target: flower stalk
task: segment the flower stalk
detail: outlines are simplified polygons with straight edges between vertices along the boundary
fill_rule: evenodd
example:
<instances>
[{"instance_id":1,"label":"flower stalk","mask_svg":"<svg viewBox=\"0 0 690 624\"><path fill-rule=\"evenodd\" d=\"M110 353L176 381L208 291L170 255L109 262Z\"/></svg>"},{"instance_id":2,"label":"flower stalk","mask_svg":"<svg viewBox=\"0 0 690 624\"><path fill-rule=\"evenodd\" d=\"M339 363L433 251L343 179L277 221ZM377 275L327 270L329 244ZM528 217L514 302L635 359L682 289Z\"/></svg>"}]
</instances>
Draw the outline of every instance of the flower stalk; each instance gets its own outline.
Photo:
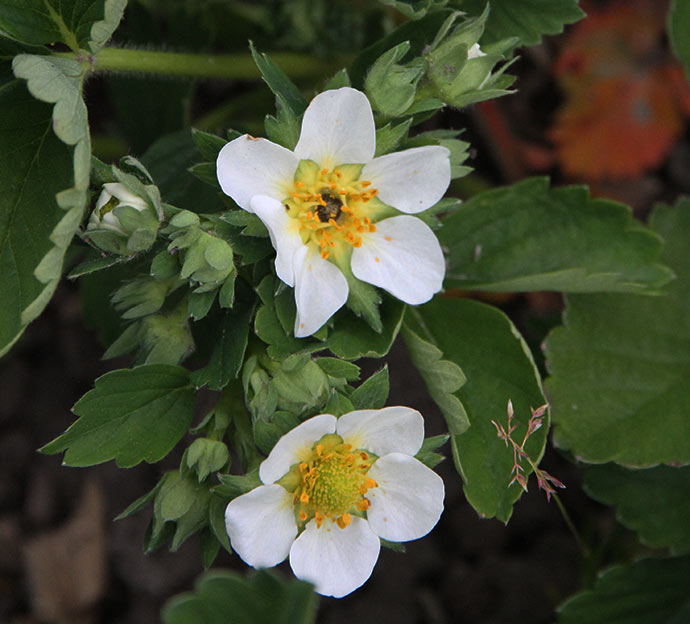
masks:
<instances>
[{"instance_id":1,"label":"flower stalk","mask_svg":"<svg viewBox=\"0 0 690 624\"><path fill-rule=\"evenodd\" d=\"M107 47L94 54L84 51L55 53L55 56L76 59L91 72L104 72L108 71L142 73L195 78L204 78L226 80L255 80L260 78L260 73L250 54L240 53L213 55L125 48ZM327 61L304 54L287 52L277 52L272 55L272 59L292 78L302 78L332 73L341 66L342 62Z\"/></svg>"}]
</instances>

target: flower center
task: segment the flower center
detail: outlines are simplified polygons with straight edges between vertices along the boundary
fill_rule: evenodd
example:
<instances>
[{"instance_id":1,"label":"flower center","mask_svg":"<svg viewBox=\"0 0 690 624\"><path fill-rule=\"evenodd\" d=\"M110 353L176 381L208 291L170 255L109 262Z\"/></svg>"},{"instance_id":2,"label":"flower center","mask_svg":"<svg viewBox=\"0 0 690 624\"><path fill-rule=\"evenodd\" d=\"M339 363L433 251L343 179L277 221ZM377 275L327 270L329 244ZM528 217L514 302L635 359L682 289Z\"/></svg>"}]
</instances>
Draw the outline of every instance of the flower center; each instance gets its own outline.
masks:
<instances>
[{"instance_id":1,"label":"flower center","mask_svg":"<svg viewBox=\"0 0 690 624\"><path fill-rule=\"evenodd\" d=\"M333 519L342 530L351 523L351 513L361 514L369 508L371 502L364 496L368 490L377 487L377 483L366 476L375 458L364 450L353 450L352 446L344 443L341 437L335 434L326 434L312 448L309 458L292 467L287 476L294 483L293 501L298 522L303 527L312 517L319 528L326 517Z\"/></svg>"},{"instance_id":2,"label":"flower center","mask_svg":"<svg viewBox=\"0 0 690 624\"><path fill-rule=\"evenodd\" d=\"M377 231L372 221L368 204L378 194L378 190L370 187L372 182L358 179L363 165L341 165L332 169L319 168L318 164L310 160L301 160L295 174L293 188L283 203L290 216L300 221L300 233L305 244L312 241L319 246L322 258L327 259L340 241L354 247L360 247L362 243L362 234Z\"/></svg>"}]
</instances>

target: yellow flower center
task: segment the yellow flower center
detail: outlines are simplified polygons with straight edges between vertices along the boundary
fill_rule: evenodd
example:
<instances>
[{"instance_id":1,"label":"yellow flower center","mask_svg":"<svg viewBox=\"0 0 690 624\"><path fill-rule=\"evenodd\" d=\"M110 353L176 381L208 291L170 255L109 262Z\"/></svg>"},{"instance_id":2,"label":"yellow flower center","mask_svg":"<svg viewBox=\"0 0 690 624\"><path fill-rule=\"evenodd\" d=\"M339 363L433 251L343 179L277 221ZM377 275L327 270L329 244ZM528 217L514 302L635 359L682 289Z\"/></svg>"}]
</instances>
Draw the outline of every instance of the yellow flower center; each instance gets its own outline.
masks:
<instances>
[{"instance_id":1,"label":"yellow flower center","mask_svg":"<svg viewBox=\"0 0 690 624\"><path fill-rule=\"evenodd\" d=\"M290 216L300 221L300 233L305 244L311 241L319 246L322 258L327 259L339 243L345 243L353 247L361 247L363 234L377 231L372 221L372 212L370 202L378 195L378 190L371 187L371 182L358 179L363 165L340 165L332 169L320 168L318 164L310 160L301 160L295 174L293 188L283 203Z\"/></svg>"},{"instance_id":2,"label":"yellow flower center","mask_svg":"<svg viewBox=\"0 0 690 624\"><path fill-rule=\"evenodd\" d=\"M368 490L379 486L367 474L375 457L363 450L354 450L351 445L344 443L341 437L335 434L327 434L314 444L309 457L291 468L290 472L280 482L293 493L293 500L298 525L303 526L314 517L318 528L326 517L334 520L337 526L343 529L351 523L351 514L361 515L370 507L370 501L365 496Z\"/></svg>"}]
</instances>

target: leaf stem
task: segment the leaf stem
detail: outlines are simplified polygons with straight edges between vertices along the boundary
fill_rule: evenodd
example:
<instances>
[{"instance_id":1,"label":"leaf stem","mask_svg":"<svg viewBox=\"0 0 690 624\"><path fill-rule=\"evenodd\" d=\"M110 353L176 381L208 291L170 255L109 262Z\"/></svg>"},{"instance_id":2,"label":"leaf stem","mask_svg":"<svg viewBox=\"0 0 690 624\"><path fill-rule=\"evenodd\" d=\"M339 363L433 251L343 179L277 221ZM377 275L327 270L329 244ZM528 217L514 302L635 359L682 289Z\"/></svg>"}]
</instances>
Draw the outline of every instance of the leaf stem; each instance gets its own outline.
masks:
<instances>
[{"instance_id":1,"label":"leaf stem","mask_svg":"<svg viewBox=\"0 0 690 624\"><path fill-rule=\"evenodd\" d=\"M240 53L213 55L107 47L92 55L81 51L76 53L72 52L58 53L54 55L75 58L89 67L90 71L99 72L110 71L155 74L195 78L205 78L225 80L254 80L260 77L260 73L249 53ZM342 66L342 61L324 60L304 54L289 52L276 52L270 56L291 78L298 78L331 73Z\"/></svg>"}]
</instances>

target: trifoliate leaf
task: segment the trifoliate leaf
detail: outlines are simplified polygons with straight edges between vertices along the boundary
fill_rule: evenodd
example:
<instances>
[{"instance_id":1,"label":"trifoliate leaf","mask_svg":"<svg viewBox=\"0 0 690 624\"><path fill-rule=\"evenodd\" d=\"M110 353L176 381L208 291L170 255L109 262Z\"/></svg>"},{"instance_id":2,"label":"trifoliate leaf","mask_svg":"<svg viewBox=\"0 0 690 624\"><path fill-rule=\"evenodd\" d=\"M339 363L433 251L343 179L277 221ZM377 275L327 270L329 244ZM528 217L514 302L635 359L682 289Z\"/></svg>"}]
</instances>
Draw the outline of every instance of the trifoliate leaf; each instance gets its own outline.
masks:
<instances>
[{"instance_id":1,"label":"trifoliate leaf","mask_svg":"<svg viewBox=\"0 0 690 624\"><path fill-rule=\"evenodd\" d=\"M557 328L547 340L547 364L551 374L547 386L553 410L555 443L584 461L595 463L614 461L622 465L644 467L661 463L690 464L690 438L687 434L688 413L687 382L690 377L690 327L687 322L690 311L690 201L685 198L675 207L661 206L654 211L650 222L652 229L666 240L661 258L675 271L677 278L666 286L661 297L617 294L573 295L568 297L563 327Z\"/></svg>"},{"instance_id":2,"label":"trifoliate leaf","mask_svg":"<svg viewBox=\"0 0 690 624\"><path fill-rule=\"evenodd\" d=\"M452 287L499 291L532 290L557 290L565 292L642 292L662 286L672 278L672 272L660 262L661 241L659 236L634 219L628 207L611 201L590 198L584 187L549 188L548 178L532 178L508 187L487 191L468 200L443 221L444 227L438 231L439 241L448 248L449 267L446 276L446 285Z\"/></svg>"},{"instance_id":3,"label":"trifoliate leaf","mask_svg":"<svg viewBox=\"0 0 690 624\"><path fill-rule=\"evenodd\" d=\"M186 432L192 420L195 400L195 393L189 381L189 374L184 368L166 365L147 365L129 369L117 370L106 374L96 380L94 389L90 391L75 404L73 411L79 418L67 431L40 450L51 455L65 450L64 464L74 466L88 466L115 459L118 466L130 467L144 461L153 464L166 455Z\"/></svg>"}]
</instances>

